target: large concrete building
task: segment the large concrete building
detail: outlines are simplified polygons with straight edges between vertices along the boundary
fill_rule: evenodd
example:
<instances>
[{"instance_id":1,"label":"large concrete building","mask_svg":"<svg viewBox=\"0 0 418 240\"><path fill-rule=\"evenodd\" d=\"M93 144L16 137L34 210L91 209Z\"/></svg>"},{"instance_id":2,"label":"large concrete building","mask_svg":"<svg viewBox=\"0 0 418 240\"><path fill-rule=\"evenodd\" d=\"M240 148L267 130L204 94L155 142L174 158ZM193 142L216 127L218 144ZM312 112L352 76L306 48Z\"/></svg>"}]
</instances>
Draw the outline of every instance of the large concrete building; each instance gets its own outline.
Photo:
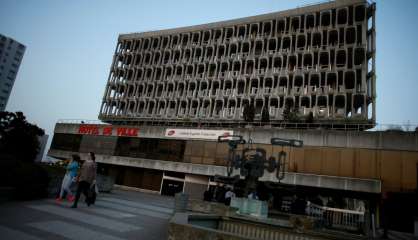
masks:
<instances>
[{"instance_id":1,"label":"large concrete building","mask_svg":"<svg viewBox=\"0 0 418 240\"><path fill-rule=\"evenodd\" d=\"M12 39L0 34L0 111L4 111L5 109L19 69L20 64L22 60L26 47L22 44Z\"/></svg>"},{"instance_id":2,"label":"large concrete building","mask_svg":"<svg viewBox=\"0 0 418 240\"><path fill-rule=\"evenodd\" d=\"M335 123L344 122L375 123L375 33L374 8L365 1L336 1L286 11L202 25L142 33L123 34L119 36L99 117L103 121L111 122L123 120L134 121L183 121L191 123L237 123L243 120L244 105L249 104L255 106L255 121L260 121L263 109L268 110L272 123L288 122L285 111L296 111L299 120L311 118L318 123Z\"/></svg>"},{"instance_id":3,"label":"large concrete building","mask_svg":"<svg viewBox=\"0 0 418 240\"><path fill-rule=\"evenodd\" d=\"M264 184L281 188L281 192L275 192L275 197L281 198L295 194L319 195L347 200L347 208L353 209L358 199L366 200L367 209L378 214L380 194L386 192L408 194L417 190L418 150L418 132L362 131L375 125L375 5L363 0L339 0L281 12L203 25L151 32L123 34L119 37L99 115L100 122L81 122L61 121L56 124L48 156L64 159L76 153L85 159L90 151L95 152L100 172L114 177L117 184L168 195L183 191L195 198L202 198L205 190L216 184L213 175L227 175L228 144L216 141L218 136L228 134L242 135L246 140L252 140L252 145L240 145L238 149L260 147L266 150L266 157L277 157L282 150L289 156L285 166L285 176L280 185L278 177L266 171L261 179ZM295 149L270 145L270 139L275 137L302 140L305 146ZM255 106L255 120L249 128L243 120L243 107L246 103ZM264 108L269 111L271 123L266 126L257 126ZM410 205L403 201L404 210L398 213L411 216ZM287 119L284 112L296 112L297 119ZM304 129L311 126L316 129Z\"/></svg>"}]
</instances>

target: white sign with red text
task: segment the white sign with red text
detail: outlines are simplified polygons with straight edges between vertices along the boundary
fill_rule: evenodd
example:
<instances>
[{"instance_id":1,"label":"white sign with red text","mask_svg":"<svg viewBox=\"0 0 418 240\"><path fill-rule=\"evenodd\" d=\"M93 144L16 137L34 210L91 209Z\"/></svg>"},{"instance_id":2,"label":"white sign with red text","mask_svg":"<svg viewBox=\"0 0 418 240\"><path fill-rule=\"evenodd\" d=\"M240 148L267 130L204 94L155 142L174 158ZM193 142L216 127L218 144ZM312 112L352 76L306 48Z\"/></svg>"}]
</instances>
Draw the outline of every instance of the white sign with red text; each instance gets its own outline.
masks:
<instances>
[{"instance_id":1,"label":"white sign with red text","mask_svg":"<svg viewBox=\"0 0 418 240\"><path fill-rule=\"evenodd\" d=\"M223 136L226 137L232 135L233 135L233 131L229 130L214 130L194 129L166 129L165 136L168 137L176 138L197 139L204 139L217 140L219 136Z\"/></svg>"}]
</instances>

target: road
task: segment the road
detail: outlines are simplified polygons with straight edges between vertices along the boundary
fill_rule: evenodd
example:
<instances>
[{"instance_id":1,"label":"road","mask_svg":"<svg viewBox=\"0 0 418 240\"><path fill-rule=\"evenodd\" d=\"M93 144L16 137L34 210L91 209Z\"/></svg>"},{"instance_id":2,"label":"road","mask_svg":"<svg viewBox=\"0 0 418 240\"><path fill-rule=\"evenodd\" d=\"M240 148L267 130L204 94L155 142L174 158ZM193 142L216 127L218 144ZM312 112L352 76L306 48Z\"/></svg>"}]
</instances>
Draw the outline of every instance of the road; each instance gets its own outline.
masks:
<instances>
[{"instance_id":1,"label":"road","mask_svg":"<svg viewBox=\"0 0 418 240\"><path fill-rule=\"evenodd\" d=\"M146 239L153 240L167 239L168 221L172 214L174 203L174 198L145 193L115 190L111 193L104 193L99 194L95 205L89 207L82 201L80 201L77 209L70 208L71 203L65 202L58 204L52 199L45 199L33 201L17 202L13 202L5 203L0 205L0 239L4 240L11 239L29 240L52 239L74 239L81 240L83 239L94 240Z\"/></svg>"}]
</instances>

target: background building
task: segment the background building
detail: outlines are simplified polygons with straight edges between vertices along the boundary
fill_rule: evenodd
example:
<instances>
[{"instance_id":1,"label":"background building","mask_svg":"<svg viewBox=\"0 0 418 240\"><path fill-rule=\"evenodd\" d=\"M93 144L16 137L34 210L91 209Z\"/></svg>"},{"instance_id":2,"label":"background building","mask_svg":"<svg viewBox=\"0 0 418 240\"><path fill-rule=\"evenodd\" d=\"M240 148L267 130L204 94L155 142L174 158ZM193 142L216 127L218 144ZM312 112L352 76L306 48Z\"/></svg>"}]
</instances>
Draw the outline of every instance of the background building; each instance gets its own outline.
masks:
<instances>
[{"instance_id":1,"label":"background building","mask_svg":"<svg viewBox=\"0 0 418 240\"><path fill-rule=\"evenodd\" d=\"M12 39L0 34L0 111L4 111L5 109L19 69L20 64L22 60L26 47L22 44Z\"/></svg>"},{"instance_id":2,"label":"background building","mask_svg":"<svg viewBox=\"0 0 418 240\"><path fill-rule=\"evenodd\" d=\"M286 112L296 112L298 120L313 119L318 123L338 123L342 122L375 123L375 51L374 10L364 1L337 1L331 3L316 5L280 12L196 26L149 32L120 35L118 41L99 117L103 121L112 122L121 120L140 121L158 120L182 121L191 123L237 123L243 120L243 111L246 104L254 105L255 110L255 121L260 121L263 109L268 111L273 124L293 120L286 117Z\"/></svg>"}]
</instances>

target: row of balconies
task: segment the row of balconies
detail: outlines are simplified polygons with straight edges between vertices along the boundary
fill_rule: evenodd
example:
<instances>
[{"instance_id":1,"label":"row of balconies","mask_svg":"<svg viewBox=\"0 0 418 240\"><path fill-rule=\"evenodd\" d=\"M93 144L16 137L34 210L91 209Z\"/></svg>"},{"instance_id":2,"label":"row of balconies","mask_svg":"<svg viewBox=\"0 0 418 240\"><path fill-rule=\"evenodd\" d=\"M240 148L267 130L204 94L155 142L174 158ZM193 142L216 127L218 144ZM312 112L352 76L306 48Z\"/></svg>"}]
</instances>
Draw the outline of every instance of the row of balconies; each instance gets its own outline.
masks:
<instances>
[{"instance_id":1,"label":"row of balconies","mask_svg":"<svg viewBox=\"0 0 418 240\"><path fill-rule=\"evenodd\" d=\"M365 29L362 30L360 25L360 32L353 28L348 28L341 34L336 30L330 31L328 35L323 32L317 32L311 35L303 34L286 36L282 38L272 38L265 40L261 40L253 42L235 43L229 45L225 44L194 48L179 49L151 52L153 51L146 51L136 54L115 54L115 59L114 66L121 67L137 66L184 63L208 61L212 59L220 59L225 58L232 59L239 56L246 57L245 55L258 56L267 54L271 55L275 53L287 53L300 52L323 49L350 47L357 47L359 46L366 47L367 39ZM326 41L322 38L327 38ZM344 40L339 39L344 37Z\"/></svg>"},{"instance_id":2,"label":"row of balconies","mask_svg":"<svg viewBox=\"0 0 418 240\"><path fill-rule=\"evenodd\" d=\"M300 71L341 70L348 68L359 67L365 64L367 59L365 48L356 48L350 50L345 48L337 50L313 52L301 54L293 54L282 56L264 57L256 59L249 59L231 62L215 62L204 64L199 64L179 65L171 67L150 67L135 69L127 69L119 68L113 69L109 81L114 82L127 79L141 82L142 81L176 80L198 78L212 78L237 77L240 75L263 75ZM269 70L269 66L274 67Z\"/></svg>"},{"instance_id":3,"label":"row of balconies","mask_svg":"<svg viewBox=\"0 0 418 240\"><path fill-rule=\"evenodd\" d=\"M367 6L363 4L356 6L345 7L338 9L332 9L314 13L307 13L302 15L278 19L266 20L267 21L231 26L227 26L217 29L209 29L198 31L162 36L146 38L141 38L133 40L127 40L118 43L117 52L126 51L133 52L131 51L171 48L178 45L182 45L186 46L190 44L200 45L212 41L227 41L234 38L254 38L261 35L270 37L280 34L298 33L317 28L323 29L349 26L358 23L365 23L367 19Z\"/></svg>"},{"instance_id":4,"label":"row of balconies","mask_svg":"<svg viewBox=\"0 0 418 240\"><path fill-rule=\"evenodd\" d=\"M162 118L203 118L208 119L225 118L242 119L243 106L251 101L249 98L237 99L227 100L179 100L147 101L143 100L118 103L114 102L104 102L102 108L101 114L111 116L116 116ZM349 102L346 95L335 95L330 99L329 95L320 95L315 97L315 103L310 104L313 98L307 97L299 98L297 104L298 106L297 111L300 116L308 116L311 112L317 119L336 118L340 117L343 118L351 116L367 118L368 107L365 95L352 95ZM284 106L294 106L296 98L271 98L267 100L255 98L252 103L255 107L255 113L256 119L261 117L263 108L267 108L270 115L270 119L283 119ZM352 105L347 106L348 102Z\"/></svg>"},{"instance_id":5,"label":"row of balconies","mask_svg":"<svg viewBox=\"0 0 418 240\"><path fill-rule=\"evenodd\" d=\"M241 97L271 97L276 96L280 97L289 96L308 96L326 94L324 95L333 94L343 94L347 93L358 94L362 94L366 93L366 85L359 85L351 89L347 89L342 85L336 86L308 86L289 88L285 87L271 88L252 88L248 91L240 91L237 89L228 89L222 90L222 89L194 91L169 91L156 93L148 92L142 95L136 96L127 96L123 94L108 96L104 100L115 100L122 101L128 99L128 100L143 99L198 99L211 98L215 99Z\"/></svg>"}]
</instances>

